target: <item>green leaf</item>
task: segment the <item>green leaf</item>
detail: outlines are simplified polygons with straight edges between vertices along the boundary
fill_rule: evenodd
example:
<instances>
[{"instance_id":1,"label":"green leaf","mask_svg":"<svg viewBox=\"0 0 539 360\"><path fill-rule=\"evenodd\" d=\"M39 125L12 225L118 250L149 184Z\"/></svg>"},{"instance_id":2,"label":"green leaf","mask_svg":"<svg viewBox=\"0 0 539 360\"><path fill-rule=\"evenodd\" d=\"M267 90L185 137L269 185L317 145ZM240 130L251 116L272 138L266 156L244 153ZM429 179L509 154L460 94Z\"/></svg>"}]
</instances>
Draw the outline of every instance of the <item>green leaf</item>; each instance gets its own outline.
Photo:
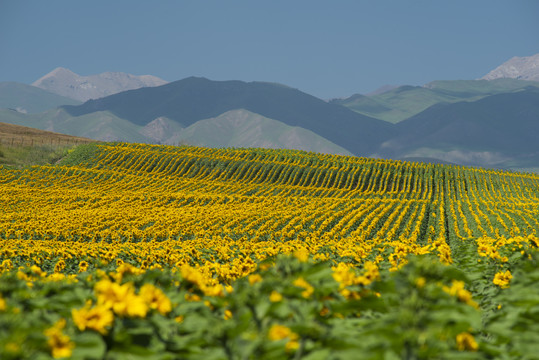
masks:
<instances>
[{"instance_id":1,"label":"green leaf","mask_svg":"<svg viewBox=\"0 0 539 360\"><path fill-rule=\"evenodd\" d=\"M88 331L79 334L72 339L75 343L75 347L72 354L72 359L86 359L90 360L95 359L103 359L105 354L106 346L104 341L101 335L94 332Z\"/></svg>"}]
</instances>

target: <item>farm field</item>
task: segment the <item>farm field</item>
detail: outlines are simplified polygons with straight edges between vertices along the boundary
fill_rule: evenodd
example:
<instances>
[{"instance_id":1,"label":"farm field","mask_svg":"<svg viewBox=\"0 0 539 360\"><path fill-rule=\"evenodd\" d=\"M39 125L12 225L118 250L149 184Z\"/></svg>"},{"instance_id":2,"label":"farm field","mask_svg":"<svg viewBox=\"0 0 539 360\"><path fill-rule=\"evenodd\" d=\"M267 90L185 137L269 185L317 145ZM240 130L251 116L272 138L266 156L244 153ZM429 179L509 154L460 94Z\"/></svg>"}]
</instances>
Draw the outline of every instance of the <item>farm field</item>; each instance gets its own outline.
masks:
<instances>
[{"instance_id":1,"label":"farm field","mask_svg":"<svg viewBox=\"0 0 539 360\"><path fill-rule=\"evenodd\" d=\"M157 359L217 359L280 358L329 359L536 358L539 353L539 276L537 248L539 244L539 175L460 167L267 149L216 149L119 143L80 145L57 165L36 166L22 169L0 168L0 358Z\"/></svg>"}]
</instances>

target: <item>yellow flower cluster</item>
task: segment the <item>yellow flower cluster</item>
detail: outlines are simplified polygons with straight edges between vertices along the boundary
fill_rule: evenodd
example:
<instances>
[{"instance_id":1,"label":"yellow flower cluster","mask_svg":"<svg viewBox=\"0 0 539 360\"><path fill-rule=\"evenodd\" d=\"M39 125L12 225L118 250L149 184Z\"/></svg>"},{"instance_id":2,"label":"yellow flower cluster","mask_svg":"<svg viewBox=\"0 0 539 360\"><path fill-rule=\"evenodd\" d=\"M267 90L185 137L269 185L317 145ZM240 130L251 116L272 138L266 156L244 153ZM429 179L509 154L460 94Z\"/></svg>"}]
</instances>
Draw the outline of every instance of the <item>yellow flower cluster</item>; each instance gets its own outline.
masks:
<instances>
[{"instance_id":1,"label":"yellow flower cluster","mask_svg":"<svg viewBox=\"0 0 539 360\"><path fill-rule=\"evenodd\" d=\"M355 285L361 285L365 286L369 284L373 281L379 278L379 271L377 266L373 262L367 261L364 265L364 271L363 275L358 276L354 273L353 268L350 264L340 263L336 266L332 267L333 273L332 275L335 280L340 283L340 288L343 289L348 286Z\"/></svg>"},{"instance_id":2,"label":"yellow flower cluster","mask_svg":"<svg viewBox=\"0 0 539 360\"><path fill-rule=\"evenodd\" d=\"M96 283L95 290L97 298L97 306L101 305L112 310L117 316L138 317L144 318L148 311L148 305L143 297L135 294L135 290L132 283L128 283L121 285L106 279Z\"/></svg>"},{"instance_id":3,"label":"yellow flower cluster","mask_svg":"<svg viewBox=\"0 0 539 360\"><path fill-rule=\"evenodd\" d=\"M277 324L275 324L269 329L268 338L273 341L287 340L286 349L290 351L298 350L299 346L299 336L295 333L289 328L285 326Z\"/></svg>"},{"instance_id":4,"label":"yellow flower cluster","mask_svg":"<svg viewBox=\"0 0 539 360\"><path fill-rule=\"evenodd\" d=\"M463 333L458 334L456 338L457 346L458 350L463 351L467 350L472 351L476 351L480 348L479 347L473 335L467 332L463 332Z\"/></svg>"},{"instance_id":5,"label":"yellow flower cluster","mask_svg":"<svg viewBox=\"0 0 539 360\"><path fill-rule=\"evenodd\" d=\"M443 290L449 294L458 298L458 300L471 306L477 309L479 308L479 305L472 299L472 295L469 291L464 288L465 283L462 281L453 280L451 287L443 286Z\"/></svg>"},{"instance_id":6,"label":"yellow flower cluster","mask_svg":"<svg viewBox=\"0 0 539 360\"><path fill-rule=\"evenodd\" d=\"M87 329L96 331L102 334L107 334L109 328L113 323L114 319L114 315L110 308L104 305L92 306L91 301L86 304L86 306L80 309L72 309L72 317L75 324L81 332Z\"/></svg>"},{"instance_id":7,"label":"yellow flower cluster","mask_svg":"<svg viewBox=\"0 0 539 360\"><path fill-rule=\"evenodd\" d=\"M162 291L151 284L143 284L137 296L133 283L128 283L122 284L114 282L107 278L105 278L96 283L94 290L97 298L97 302L94 306L90 299L82 309L72 309L72 317L75 324L81 331L88 329L96 331L102 334L106 334L109 327L113 325L115 315L122 317L134 317L144 318L150 310L157 310L160 314L165 315L172 311L172 304L170 300Z\"/></svg>"},{"instance_id":8,"label":"yellow flower cluster","mask_svg":"<svg viewBox=\"0 0 539 360\"><path fill-rule=\"evenodd\" d=\"M64 328L66 323L65 319L61 319L53 326L45 331L45 335L48 339L48 345L50 346L53 358L66 358L70 357L75 346L75 345L68 336L63 333Z\"/></svg>"},{"instance_id":9,"label":"yellow flower cluster","mask_svg":"<svg viewBox=\"0 0 539 360\"><path fill-rule=\"evenodd\" d=\"M301 277L300 277L293 282L294 287L295 286L304 289L302 292L302 296L305 298L309 298L314 291L314 290L313 286L306 281L306 280Z\"/></svg>"},{"instance_id":10,"label":"yellow flower cluster","mask_svg":"<svg viewBox=\"0 0 539 360\"><path fill-rule=\"evenodd\" d=\"M0 215L0 272L28 264L38 266L53 262L54 276L37 271L19 273L30 284L36 279L60 280L65 273L84 272L110 264L117 264L119 284L123 272L135 271L125 261L142 271L152 268L175 268L207 294L223 294L222 286L253 272L261 260L281 253L292 254L304 262L311 256L316 261L347 258L354 267L388 262L394 271L404 265L409 254L435 253L444 264L453 262L452 249L475 239L479 259L484 257L502 263L507 261L507 250L524 251L527 246L539 243L536 233L539 228L539 176L448 166L315 154L296 151L253 149L214 149L126 144L98 145L98 155L94 163L70 167L45 166L22 170L0 169L0 201L4 208ZM356 282L368 283L369 279L356 278ZM346 272L338 271L346 283Z\"/></svg>"},{"instance_id":11,"label":"yellow flower cluster","mask_svg":"<svg viewBox=\"0 0 539 360\"><path fill-rule=\"evenodd\" d=\"M511 280L513 276L509 270L504 271L506 272L500 272L496 273L494 278L493 281L494 284L502 288L508 288Z\"/></svg>"}]
</instances>

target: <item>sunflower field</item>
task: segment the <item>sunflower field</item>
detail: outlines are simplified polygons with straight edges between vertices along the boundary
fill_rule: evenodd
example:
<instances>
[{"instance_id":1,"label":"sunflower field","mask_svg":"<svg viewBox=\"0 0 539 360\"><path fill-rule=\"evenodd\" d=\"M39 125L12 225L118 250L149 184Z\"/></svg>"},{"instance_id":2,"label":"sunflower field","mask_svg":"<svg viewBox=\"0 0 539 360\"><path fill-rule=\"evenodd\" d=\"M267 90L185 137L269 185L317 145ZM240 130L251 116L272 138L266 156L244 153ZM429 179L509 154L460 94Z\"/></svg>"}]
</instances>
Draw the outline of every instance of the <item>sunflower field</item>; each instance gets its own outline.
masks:
<instances>
[{"instance_id":1,"label":"sunflower field","mask_svg":"<svg viewBox=\"0 0 539 360\"><path fill-rule=\"evenodd\" d=\"M20 169L0 168L0 359L434 359L537 359L539 352L539 235L539 176L535 174L269 149L218 149L118 143L80 145L58 164Z\"/></svg>"}]
</instances>

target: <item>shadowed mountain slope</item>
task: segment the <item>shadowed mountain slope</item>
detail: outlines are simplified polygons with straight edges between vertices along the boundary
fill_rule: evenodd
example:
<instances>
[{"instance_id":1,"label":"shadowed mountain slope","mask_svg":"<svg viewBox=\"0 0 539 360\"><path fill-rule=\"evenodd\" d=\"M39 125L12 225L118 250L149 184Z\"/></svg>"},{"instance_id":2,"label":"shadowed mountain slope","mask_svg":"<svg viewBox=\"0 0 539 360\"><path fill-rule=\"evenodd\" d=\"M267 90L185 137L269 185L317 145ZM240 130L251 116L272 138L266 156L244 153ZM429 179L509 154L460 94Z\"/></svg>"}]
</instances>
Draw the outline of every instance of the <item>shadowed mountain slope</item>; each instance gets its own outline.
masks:
<instances>
[{"instance_id":1,"label":"shadowed mountain slope","mask_svg":"<svg viewBox=\"0 0 539 360\"><path fill-rule=\"evenodd\" d=\"M331 104L295 89L274 83L231 81L213 81L203 78L192 77L157 87L132 90L95 100L91 100L79 106L67 106L63 108L72 115L79 116L98 111L109 111L119 117L139 125L144 126L159 117L165 117L175 121L186 127L200 120L213 118L231 110L244 109L271 119L280 121L290 126L298 126L314 132L323 137L357 155L370 155L370 150L380 142L386 140L395 133L391 124L356 113L342 106Z\"/></svg>"},{"instance_id":2,"label":"shadowed mountain slope","mask_svg":"<svg viewBox=\"0 0 539 360\"><path fill-rule=\"evenodd\" d=\"M415 115L438 103L453 103L463 101L475 101L491 95L518 91L531 86L539 88L539 82L510 79L497 79L491 81L479 80L434 81L423 86L401 86L378 95L368 96L354 95L345 99L332 100L333 103L343 105L361 114L390 122L397 123Z\"/></svg>"},{"instance_id":3,"label":"shadowed mountain slope","mask_svg":"<svg viewBox=\"0 0 539 360\"><path fill-rule=\"evenodd\" d=\"M518 92L490 96L474 102L462 102L451 104L437 104L419 114L396 125L399 135L383 143L378 152L383 156L404 158L411 157L432 157L461 164L488 166L512 166L518 163L526 164L539 163L539 146L537 141L539 134L539 89L531 87Z\"/></svg>"}]
</instances>

